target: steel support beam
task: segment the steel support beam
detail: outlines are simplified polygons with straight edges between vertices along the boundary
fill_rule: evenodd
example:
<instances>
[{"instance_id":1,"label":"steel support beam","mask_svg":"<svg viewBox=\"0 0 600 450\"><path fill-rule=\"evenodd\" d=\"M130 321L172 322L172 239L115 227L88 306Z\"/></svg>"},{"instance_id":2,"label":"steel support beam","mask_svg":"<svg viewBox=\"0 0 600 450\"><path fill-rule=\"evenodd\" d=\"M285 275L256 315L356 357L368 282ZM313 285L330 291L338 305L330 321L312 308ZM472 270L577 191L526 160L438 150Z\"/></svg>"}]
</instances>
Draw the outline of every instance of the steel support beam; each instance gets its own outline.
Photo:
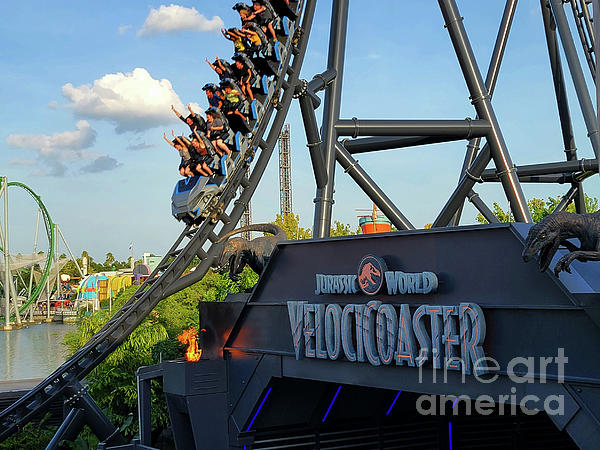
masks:
<instances>
[{"instance_id":1,"label":"steel support beam","mask_svg":"<svg viewBox=\"0 0 600 450\"><path fill-rule=\"evenodd\" d=\"M564 211L577 194L577 190L578 190L577 186L572 186L569 190L561 199L554 211L556 212L560 211Z\"/></svg>"},{"instance_id":2,"label":"steel support beam","mask_svg":"<svg viewBox=\"0 0 600 450\"><path fill-rule=\"evenodd\" d=\"M550 63L553 79L554 87L562 133L564 149L566 155L566 159L570 161L577 159L577 151L574 138L571 118L566 89L556 34L556 26L547 0L541 0L540 2ZM572 186L577 187L577 194L574 199L577 212L580 213L585 212L585 201L583 189L581 183L573 182Z\"/></svg>"},{"instance_id":3,"label":"steel support beam","mask_svg":"<svg viewBox=\"0 0 600 450\"><path fill-rule=\"evenodd\" d=\"M493 212L483 201L477 193L472 190L468 192L467 198L478 210L489 223L500 223L500 222Z\"/></svg>"},{"instance_id":4,"label":"steel support beam","mask_svg":"<svg viewBox=\"0 0 600 450\"><path fill-rule=\"evenodd\" d=\"M581 159L581 160L545 163L519 166L516 168L519 176L543 175L548 174L561 174L577 172L598 172L598 164L596 160ZM498 181L498 176L493 169L483 170L481 176L484 181Z\"/></svg>"},{"instance_id":5,"label":"steel support beam","mask_svg":"<svg viewBox=\"0 0 600 450\"><path fill-rule=\"evenodd\" d=\"M497 171L501 174L502 184L506 195L510 202L512 212L517 221L530 223L532 219L528 209L526 200L514 170L513 165L489 96L480 72L474 55L457 6L455 0L438 0L439 5L469 91L471 100L479 117L489 123L491 128L487 140Z\"/></svg>"},{"instance_id":6,"label":"steel support beam","mask_svg":"<svg viewBox=\"0 0 600 450\"><path fill-rule=\"evenodd\" d=\"M451 142L459 140L466 139L466 137L430 136L393 136L389 137L374 137L355 139L351 140L347 139L342 140L342 145L352 154L356 154L383 150L396 149L419 146L444 142Z\"/></svg>"},{"instance_id":7,"label":"steel support beam","mask_svg":"<svg viewBox=\"0 0 600 450\"><path fill-rule=\"evenodd\" d=\"M544 184L548 183L561 184L571 183L573 179L573 174L551 174L549 175L543 175L519 176L519 181L522 183L540 183ZM485 180L488 181L499 181L496 179L494 180Z\"/></svg>"},{"instance_id":8,"label":"steel support beam","mask_svg":"<svg viewBox=\"0 0 600 450\"><path fill-rule=\"evenodd\" d=\"M332 8L328 60L328 70L335 70L337 75L328 88L325 95L321 139L323 143L323 149L324 161L327 172L327 182L324 188L316 190L314 222L313 227L313 237L318 238L328 237L330 232L335 176L337 134L335 128L335 123L339 120L346 42L349 0L334 0Z\"/></svg>"},{"instance_id":9,"label":"steel support beam","mask_svg":"<svg viewBox=\"0 0 600 450\"><path fill-rule=\"evenodd\" d=\"M473 120L469 119L457 120L360 120L355 118L348 120L346 119L338 121L335 126L338 136L350 136L354 137L363 136L431 136L467 138L481 136L485 136L490 133L491 128L489 122L485 120Z\"/></svg>"},{"instance_id":10,"label":"steel support beam","mask_svg":"<svg viewBox=\"0 0 600 450\"><path fill-rule=\"evenodd\" d=\"M586 32L588 30L587 25L583 20L584 17L583 8L580 12L578 2L577 0L570 0L571 8L574 16L574 20L582 46L584 56L585 56L591 75L594 80L595 76L595 64L592 55L588 49L592 48L593 43L588 41L588 38ZM585 1L579 3L585 4Z\"/></svg>"},{"instance_id":11,"label":"steel support beam","mask_svg":"<svg viewBox=\"0 0 600 450\"><path fill-rule=\"evenodd\" d=\"M600 160L600 137L598 127L598 122L594 108L590 97L585 79L578 57L577 51L575 47L563 6L562 0L550 0L551 9L556 23L575 89L592 147L597 160Z\"/></svg>"},{"instance_id":12,"label":"steel support beam","mask_svg":"<svg viewBox=\"0 0 600 450\"><path fill-rule=\"evenodd\" d=\"M407 219L374 181L369 176L359 164L341 144L337 142L336 149L336 159L344 169L345 172L349 174L367 195L386 216L397 229L404 230L415 229L408 219Z\"/></svg>"},{"instance_id":13,"label":"steel support beam","mask_svg":"<svg viewBox=\"0 0 600 450\"><path fill-rule=\"evenodd\" d=\"M56 450L54 449L65 448L60 445L61 441L73 441L82 430L85 425L85 411L80 408L73 408L69 413L47 446L45 450Z\"/></svg>"},{"instance_id":14,"label":"steel support beam","mask_svg":"<svg viewBox=\"0 0 600 450\"><path fill-rule=\"evenodd\" d=\"M307 139L307 147L308 147L316 183L318 189L323 189L326 185L328 177L325 165L323 159L322 143L317 124L315 113L315 108L319 106L320 101L316 95L316 92L324 89L335 79L336 75L335 70L327 70L326 72L316 75L310 83L305 80L301 80L297 86L296 91L298 98L305 131Z\"/></svg>"},{"instance_id":15,"label":"steel support beam","mask_svg":"<svg viewBox=\"0 0 600 450\"><path fill-rule=\"evenodd\" d=\"M473 162L470 167L461 178L456 188L438 216L433 223L432 228L447 226L458 209L462 204L476 182L482 182L481 175L490 161L491 155L489 143L486 143Z\"/></svg>"},{"instance_id":16,"label":"steel support beam","mask_svg":"<svg viewBox=\"0 0 600 450\"><path fill-rule=\"evenodd\" d=\"M485 84L491 99L494 91L509 34L516 9L518 0L507 0L505 6L502 18L497 35L491 59L488 68ZM465 157L461 171L461 177L469 167L479 150L481 142L481 136L470 140L467 146ZM458 227L462 213L462 204L453 218L452 224Z\"/></svg>"}]
</instances>

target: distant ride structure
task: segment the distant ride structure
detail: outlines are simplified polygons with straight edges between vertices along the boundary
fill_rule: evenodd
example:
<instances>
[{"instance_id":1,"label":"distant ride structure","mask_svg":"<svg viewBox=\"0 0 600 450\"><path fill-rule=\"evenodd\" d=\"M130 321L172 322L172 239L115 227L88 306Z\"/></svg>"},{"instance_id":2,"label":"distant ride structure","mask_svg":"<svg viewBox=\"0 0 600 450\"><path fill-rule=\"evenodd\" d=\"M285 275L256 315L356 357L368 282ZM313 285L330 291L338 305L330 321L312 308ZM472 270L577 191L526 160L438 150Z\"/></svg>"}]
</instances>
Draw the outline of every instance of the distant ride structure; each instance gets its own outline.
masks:
<instances>
[{"instance_id":1,"label":"distant ride structure","mask_svg":"<svg viewBox=\"0 0 600 450\"><path fill-rule=\"evenodd\" d=\"M58 224L53 222L47 208L33 189L20 182L10 182L3 176L0 195L4 208L2 225L0 231L0 250L3 254L3 259L0 265L2 275L0 283L4 296L0 312L2 319L2 329L8 331L14 326L21 327L24 320L29 323L34 322L34 314L44 313L47 320L50 320L51 298L54 294L54 306L61 299L62 287L60 276L60 270L69 259L59 257L59 244L61 240L78 268L76 260ZM21 234L26 233L26 222L30 220L35 226L32 231L32 250L30 254L17 253L10 254L10 219L9 197L16 196L17 192L24 193L33 200L37 209L36 218L25 216L20 211L18 222L13 228ZM26 207L19 197L20 208Z\"/></svg>"},{"instance_id":2,"label":"distant ride structure","mask_svg":"<svg viewBox=\"0 0 600 450\"><path fill-rule=\"evenodd\" d=\"M2 185L0 192L4 207L3 222L0 232L1 249L4 257L2 266L3 274L1 283L4 293L4 304L1 310L4 319L3 329L8 330L12 328L10 317L14 317L15 325L21 326L21 314L25 313L36 301L46 286L55 256L55 247L56 237L54 224L47 209L38 195L25 184L18 182L9 182L6 177L1 177ZM9 243L9 193L16 190L24 191L33 199L37 207L36 224L33 239L33 249L31 255L11 255ZM43 223L47 245L42 253L38 253L40 221ZM41 275L33 286L34 279L33 266L40 264L41 270ZM26 287L26 291L18 292L15 281L18 277ZM29 280L23 280L20 270L24 268L29 268Z\"/></svg>"}]
</instances>

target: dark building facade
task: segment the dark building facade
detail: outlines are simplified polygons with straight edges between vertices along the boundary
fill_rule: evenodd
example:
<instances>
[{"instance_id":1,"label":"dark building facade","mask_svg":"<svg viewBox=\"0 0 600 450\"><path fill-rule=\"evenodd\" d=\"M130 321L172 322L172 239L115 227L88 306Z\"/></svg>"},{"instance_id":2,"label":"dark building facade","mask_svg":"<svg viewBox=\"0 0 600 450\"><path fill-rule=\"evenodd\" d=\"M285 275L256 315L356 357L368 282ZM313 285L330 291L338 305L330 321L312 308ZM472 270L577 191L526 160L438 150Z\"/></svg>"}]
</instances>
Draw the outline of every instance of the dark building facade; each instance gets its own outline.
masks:
<instances>
[{"instance_id":1,"label":"dark building facade","mask_svg":"<svg viewBox=\"0 0 600 450\"><path fill-rule=\"evenodd\" d=\"M231 295L224 303L200 303L204 356L197 364L179 361L164 363L164 385L178 448L577 448L596 448L600 437L600 293L600 262L574 263L571 274L563 273L557 278L548 270L542 274L535 263L524 263L521 256L529 225L495 225L280 243L252 293Z\"/></svg>"}]
</instances>

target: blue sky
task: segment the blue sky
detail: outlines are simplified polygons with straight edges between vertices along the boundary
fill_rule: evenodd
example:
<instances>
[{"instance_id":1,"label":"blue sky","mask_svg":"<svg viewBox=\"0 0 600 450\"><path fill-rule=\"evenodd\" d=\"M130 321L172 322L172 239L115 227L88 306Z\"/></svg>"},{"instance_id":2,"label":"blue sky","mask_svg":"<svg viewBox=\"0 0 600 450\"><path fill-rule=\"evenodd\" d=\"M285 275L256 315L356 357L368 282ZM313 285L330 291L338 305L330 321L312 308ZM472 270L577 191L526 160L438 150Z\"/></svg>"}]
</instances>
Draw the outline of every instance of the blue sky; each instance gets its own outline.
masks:
<instances>
[{"instance_id":1,"label":"blue sky","mask_svg":"<svg viewBox=\"0 0 600 450\"><path fill-rule=\"evenodd\" d=\"M170 215L170 196L177 178L178 155L160 138L165 131L186 129L170 116L169 103L207 105L201 87L216 78L203 58L230 57L233 47L216 30L220 23L236 27L239 21L228 0L172 3L104 1L11 2L4 8L7 19L0 31L3 52L0 91L4 107L0 112L0 167L10 181L22 181L39 193L77 255L86 248L99 261L110 250L120 259L126 258L132 240L138 257L144 251L162 254L182 228ZM436 1L381 0L376 3L352 0L351 4L342 107L342 118L461 119L475 114ZM519 4L493 102L505 138L515 164L564 160L538 0L522 0ZM417 228L433 220L456 184L467 143L461 142L359 155L359 161ZM298 107L293 103L288 120L292 128L293 206L304 227L312 227L314 184ZM505 1L462 0L457 2L484 77ZM302 76L308 79L325 69L331 1L320 0ZM356 208L370 208L370 201L337 166L334 218L356 227ZM35 221L35 207L23 195L11 196L11 248L25 252L32 246L31 222ZM254 222L272 221L279 209L277 160L274 156L252 202ZM579 156L592 159L593 155L568 75L567 79ZM527 198L562 194L568 189L563 186L524 185ZM476 188L488 205L495 201L508 206L499 185L484 185ZM587 193L599 197L597 178L586 182ZM473 223L477 212L467 205L462 224ZM183 27L194 31L176 31Z\"/></svg>"}]
</instances>

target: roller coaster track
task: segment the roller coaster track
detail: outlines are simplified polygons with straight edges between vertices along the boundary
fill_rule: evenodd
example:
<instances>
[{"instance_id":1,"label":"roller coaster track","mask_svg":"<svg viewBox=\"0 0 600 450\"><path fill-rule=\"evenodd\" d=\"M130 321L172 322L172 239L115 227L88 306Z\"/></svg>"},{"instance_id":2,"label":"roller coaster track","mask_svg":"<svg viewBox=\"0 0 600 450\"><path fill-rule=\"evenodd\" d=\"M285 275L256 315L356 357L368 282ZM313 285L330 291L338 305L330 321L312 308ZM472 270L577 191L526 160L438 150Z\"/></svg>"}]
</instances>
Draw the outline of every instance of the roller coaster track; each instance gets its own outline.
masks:
<instances>
[{"instance_id":1,"label":"roller coaster track","mask_svg":"<svg viewBox=\"0 0 600 450\"><path fill-rule=\"evenodd\" d=\"M265 105L265 113L252 137L248 152L243 156L246 162L237 166L213 210L212 215L196 228L188 225L176 240L159 265L136 292L102 328L68 360L37 386L18 401L0 413L0 442L21 428L35 417L47 410L51 402L66 397L72 406L73 399L82 398L78 408L94 409L89 402L91 398L81 388L80 382L124 341L162 299L200 280L213 265L221 249L221 244L215 244L221 236L232 230L241 217L263 174L276 144L292 100L305 54L315 9L316 0L301 0L297 6L298 17L295 23L295 36L288 38L287 51L274 91L274 96ZM99 433L88 423L101 441L114 439L114 430L104 429L105 433ZM182 277L183 273L196 257L201 260L195 271ZM239 188L242 192L233 203L233 208L227 213L228 208L236 196ZM247 168L252 161L250 177L246 175ZM214 230L221 224L218 234ZM263 138L269 128L267 138Z\"/></svg>"},{"instance_id":2,"label":"roller coaster track","mask_svg":"<svg viewBox=\"0 0 600 450\"><path fill-rule=\"evenodd\" d=\"M55 247L55 242L56 238L54 225L47 209L41 200L41 197L36 194L33 190L23 183L17 182L8 182L7 186L19 187L26 191L36 202L42 214L43 219L49 242L49 251L47 252L45 265L40 279L33 291L30 294L28 298L19 309L20 314L24 313L31 304L36 301L44 288L51 269L51 263L54 257ZM3 251L2 247L0 245L0 251Z\"/></svg>"}]
</instances>

